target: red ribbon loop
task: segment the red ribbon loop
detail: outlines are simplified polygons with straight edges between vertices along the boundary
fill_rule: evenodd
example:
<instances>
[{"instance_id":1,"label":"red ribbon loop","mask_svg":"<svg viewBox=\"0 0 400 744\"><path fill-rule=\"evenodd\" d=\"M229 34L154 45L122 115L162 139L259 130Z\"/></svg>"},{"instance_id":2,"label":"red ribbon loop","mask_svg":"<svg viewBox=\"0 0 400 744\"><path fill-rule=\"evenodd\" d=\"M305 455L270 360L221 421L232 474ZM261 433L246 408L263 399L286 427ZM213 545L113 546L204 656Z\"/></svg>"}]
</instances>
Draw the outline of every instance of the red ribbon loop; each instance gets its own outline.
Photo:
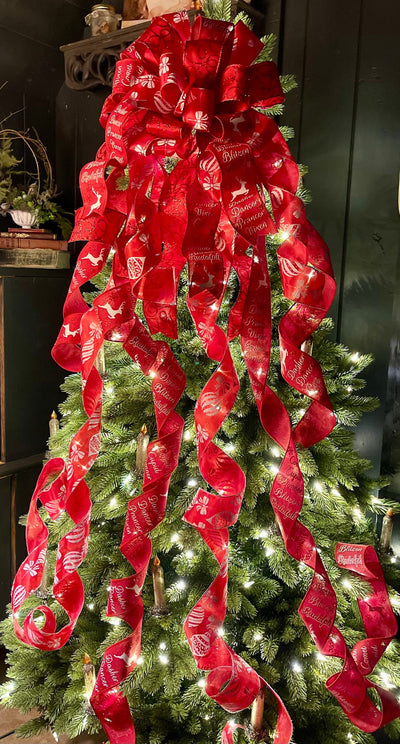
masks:
<instances>
[{"instance_id":1,"label":"red ribbon loop","mask_svg":"<svg viewBox=\"0 0 400 744\"><path fill-rule=\"evenodd\" d=\"M199 468L210 490L200 488L184 517L199 533L216 558L216 577L185 619L184 630L198 667L209 671L205 691L229 712L248 708L266 682L222 639L228 580L229 528L237 521L245 489L245 475L233 458L213 441L234 404L240 386L228 342L238 334L262 424L284 453L270 498L288 553L311 568L314 576L299 611L320 652L343 660L343 670L326 683L350 719L365 731L372 731L400 715L399 705L394 697L367 679L397 629L378 561L372 547L338 546L338 564L359 573L372 585L371 597L358 602L367 637L350 652L335 624L336 596L310 531L299 521L304 487L295 445L309 446L328 436L336 421L318 362L299 348L327 314L336 289L327 247L306 219L303 204L297 196L299 170L274 120L255 110L284 101L278 75L273 63L253 64L263 45L241 22L235 25L198 17L191 30L186 12L155 18L140 38L124 51L117 66L113 90L101 112L107 140L80 176L83 207L77 211L72 240L89 240L78 260L64 307L64 322L52 353L65 369L82 373L82 398L88 419L72 440L67 462L55 458L45 465L33 495L27 522L28 556L17 573L12 592L13 622L18 639L46 650L60 648L70 637L85 599L77 569L86 555L90 513L89 491L83 480L100 449L102 381L94 365L104 339L122 343L129 355L151 379L158 437L149 445L142 492L129 502L120 549L134 569L134 575L111 580L107 615L125 619L133 632L105 651L91 702L112 744L135 744L135 729L121 685L136 666L140 652L143 605L141 594L152 549L150 532L164 519L170 478L178 460L183 421L175 409L185 386L185 376L167 343L152 338L151 332L177 338L177 289L181 270L187 262L189 279L188 306L205 351L218 365L203 389L195 407ZM283 240L278 252L284 295L293 303L279 325L282 376L311 403L294 430L284 404L267 385L271 342L270 289L264 235L279 231ZM31 611L19 625L23 601L40 586L49 535L36 507L39 498L52 520L65 511L75 526L59 540L53 594L70 619L59 631L50 608L39 606L45 623L40 629ZM88 308L79 289L103 268L111 249L115 252L108 286ZM216 323L232 268L240 279L240 293L229 317L228 334ZM291 720L279 696L271 689L279 712L274 744L289 744L292 732ZM150 333L135 314L136 301L141 298ZM374 685L383 703L381 712L366 693ZM225 725L222 743L231 744L236 724ZM175 156L176 166L170 173L164 156ZM129 187L123 191L118 186L129 173ZM267 208L264 190L268 192L273 214Z\"/></svg>"}]
</instances>

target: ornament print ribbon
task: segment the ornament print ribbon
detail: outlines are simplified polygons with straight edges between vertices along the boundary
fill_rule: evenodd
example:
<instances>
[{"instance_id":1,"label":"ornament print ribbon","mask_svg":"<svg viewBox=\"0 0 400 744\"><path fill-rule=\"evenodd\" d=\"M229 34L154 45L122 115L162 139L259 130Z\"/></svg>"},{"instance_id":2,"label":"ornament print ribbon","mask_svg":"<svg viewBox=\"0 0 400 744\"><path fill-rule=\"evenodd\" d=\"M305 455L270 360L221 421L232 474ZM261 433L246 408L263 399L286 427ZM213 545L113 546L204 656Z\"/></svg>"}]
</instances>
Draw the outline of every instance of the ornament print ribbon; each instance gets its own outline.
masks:
<instances>
[{"instance_id":1,"label":"ornament print ribbon","mask_svg":"<svg viewBox=\"0 0 400 744\"><path fill-rule=\"evenodd\" d=\"M143 610L141 595L151 553L151 532L164 518L169 481L178 461L183 422L174 409L185 387L185 376L166 342L152 339L157 332L177 339L177 292L180 273L187 263L189 279L188 306L207 355L218 365L200 394L195 410L199 468L211 490L200 489L184 518L196 528L217 559L218 571L213 583L188 614L184 629L198 667L207 671L206 692L229 712L249 707L266 682L226 644L218 632L225 616L228 575L229 527L237 521L245 489L243 470L212 441L233 406L239 387L228 341L239 335L262 424L285 454L271 490L271 501L289 554L313 569L313 579L299 611L321 653L343 658L343 670L326 683L352 721L368 732L400 715L392 695L376 687L382 701L382 715L367 696L368 675L395 633L396 625L387 597L380 566L371 548L347 545L337 553L340 566L357 570L372 584L371 598L359 602L367 638L349 652L335 625L336 597L311 534L299 521L304 487L295 444L308 447L326 437L336 423L319 364L299 348L326 316L336 290L327 247L306 219L302 203L296 196L299 180L298 168L274 120L260 112L284 100L274 63L256 61L264 45L240 22L235 25L197 17L191 29L186 12L155 18L142 36L123 52L117 66L112 93L105 102L101 116L106 138L94 161L83 168L80 179L83 205L77 212L72 240L88 241L80 255L64 307L64 322L52 354L66 370L82 373L82 397L88 420L72 440L68 461L52 460L44 467L33 496L27 524L28 556L17 573L11 596L16 635L26 643L44 649L58 648L69 639L83 604L83 587L76 570L86 555L91 503L84 479L100 448L102 381L94 363L104 339L120 342L145 375L151 375L158 438L149 445L142 493L129 503L120 549L136 573L123 579L112 579L107 615L124 619L132 628L131 635L106 649L91 702L112 744L135 744L135 731L127 701L120 686L136 665L139 656ZM278 255L284 293L293 303L279 327L283 379L312 402L294 430L284 405L266 384L271 340L270 293L264 235L278 231L283 235ZM47 529L36 508L39 499L52 520L65 511L76 525L59 542L53 594L69 615L69 623L58 631L50 608L40 606L45 623L39 628L31 612L20 627L17 616L23 602L40 584L47 545ZM88 308L79 288L103 269L111 248L114 254L109 284ZM232 269L240 279L240 294L230 313L227 336L216 321ZM281 699L273 692L279 709L274 744L289 744L293 727ZM135 313L137 301L141 301L149 332ZM230 744L236 724L224 728L222 741ZM267 208L264 193L268 192L272 213ZM378 622L378 599L383 619ZM170 157L176 167L167 168Z\"/></svg>"},{"instance_id":2,"label":"ornament print ribbon","mask_svg":"<svg viewBox=\"0 0 400 744\"><path fill-rule=\"evenodd\" d=\"M342 671L328 680L326 686L338 700L349 719L362 730L371 732L400 715L400 706L395 696L370 682L367 677L396 633L397 625L387 594L382 571L374 550L369 546L337 545L336 556L338 564L363 576L371 585L372 593L367 602L359 600L361 616L368 638L358 643L350 653L340 632L334 624L336 615L336 596L311 533L298 519L303 500L304 484L298 461L292 429L287 411L278 397L266 384L271 344L271 324L268 271L263 241L259 240L254 252L250 278L246 283L246 298L243 316L241 344L262 423L268 433L285 452L282 462L271 489L271 502L289 554L313 570L313 578L299 609L299 613L317 646L320 653L341 658L344 662ZM381 699L381 711L368 696L369 687L374 687ZM376 615L378 604L380 621ZM375 615L368 610L374 607ZM304 428L305 436L311 436Z\"/></svg>"},{"instance_id":3,"label":"ornament print ribbon","mask_svg":"<svg viewBox=\"0 0 400 744\"><path fill-rule=\"evenodd\" d=\"M174 409L185 387L185 377L168 346L164 342L152 340L150 335L137 318L132 330L124 342L124 348L139 365L144 373L152 376L152 386L158 433L158 438L148 446L142 494L129 502L120 550L135 570L135 575L121 579L112 579L108 602L107 615L125 620L132 628L132 634L108 647L102 662L91 699L91 703L109 738L114 744L132 744L135 740L135 732L126 698L119 687L120 683L134 670L140 655L143 608L141 592L145 580L152 549L149 533L164 519L170 477L177 465L184 422Z\"/></svg>"}]
</instances>

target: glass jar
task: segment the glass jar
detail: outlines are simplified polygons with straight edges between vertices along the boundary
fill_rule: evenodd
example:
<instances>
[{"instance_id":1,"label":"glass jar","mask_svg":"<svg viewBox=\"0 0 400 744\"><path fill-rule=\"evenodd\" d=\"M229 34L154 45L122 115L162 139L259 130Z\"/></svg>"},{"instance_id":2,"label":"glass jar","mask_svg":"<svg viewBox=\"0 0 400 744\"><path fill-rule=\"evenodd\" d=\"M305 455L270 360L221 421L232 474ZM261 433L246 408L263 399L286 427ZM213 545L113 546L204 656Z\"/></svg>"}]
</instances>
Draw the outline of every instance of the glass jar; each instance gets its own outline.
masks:
<instances>
[{"instance_id":1,"label":"glass jar","mask_svg":"<svg viewBox=\"0 0 400 744\"><path fill-rule=\"evenodd\" d=\"M115 9L112 5L104 4L97 4L92 7L92 11L85 18L86 24L90 26L92 36L95 36L112 32L117 30L118 23L121 19L121 15L116 13Z\"/></svg>"}]
</instances>

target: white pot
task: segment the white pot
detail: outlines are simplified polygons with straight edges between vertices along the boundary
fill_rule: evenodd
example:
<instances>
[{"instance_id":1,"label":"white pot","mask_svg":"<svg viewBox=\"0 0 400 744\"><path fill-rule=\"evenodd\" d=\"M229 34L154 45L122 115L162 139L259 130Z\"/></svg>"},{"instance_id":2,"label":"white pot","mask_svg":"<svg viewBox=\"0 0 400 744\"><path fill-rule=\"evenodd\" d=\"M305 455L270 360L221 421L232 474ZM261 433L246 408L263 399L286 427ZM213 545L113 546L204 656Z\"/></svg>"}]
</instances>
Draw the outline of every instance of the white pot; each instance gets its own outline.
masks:
<instances>
[{"instance_id":1,"label":"white pot","mask_svg":"<svg viewBox=\"0 0 400 744\"><path fill-rule=\"evenodd\" d=\"M32 212L24 210L9 210L9 214L10 214L14 222L19 226L24 229L28 229L34 227L37 221L37 216L36 212Z\"/></svg>"}]
</instances>

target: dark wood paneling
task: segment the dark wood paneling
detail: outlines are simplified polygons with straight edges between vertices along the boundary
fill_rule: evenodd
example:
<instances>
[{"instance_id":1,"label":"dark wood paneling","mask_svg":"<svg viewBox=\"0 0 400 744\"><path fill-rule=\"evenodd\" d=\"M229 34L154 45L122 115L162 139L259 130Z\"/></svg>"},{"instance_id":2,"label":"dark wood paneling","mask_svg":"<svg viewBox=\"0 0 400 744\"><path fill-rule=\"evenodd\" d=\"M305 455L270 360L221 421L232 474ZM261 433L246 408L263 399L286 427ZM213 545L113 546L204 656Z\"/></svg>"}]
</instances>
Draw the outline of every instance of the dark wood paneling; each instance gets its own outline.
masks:
<instances>
[{"instance_id":1,"label":"dark wood paneling","mask_svg":"<svg viewBox=\"0 0 400 744\"><path fill-rule=\"evenodd\" d=\"M393 316L391 325L390 346L390 353L388 367L388 380L386 398L384 410L384 422L382 456L382 473L392 475L392 482L389 490L391 495L400 494L400 258L397 267L394 291ZM397 548L400 552L400 535L399 533Z\"/></svg>"},{"instance_id":2,"label":"dark wood paneling","mask_svg":"<svg viewBox=\"0 0 400 744\"><path fill-rule=\"evenodd\" d=\"M300 122L299 161L310 169L305 181L315 198L308 208L308 217L329 244L336 278L340 284L349 184L351 173L351 164L353 133L353 117L358 58L358 46L357 42L360 20L360 2L348 3L348 0L338 0L334 3L321 3L317 0L309 0L302 94L302 112ZM338 295L330 313L336 322L338 310Z\"/></svg>"},{"instance_id":3,"label":"dark wood paneling","mask_svg":"<svg viewBox=\"0 0 400 744\"><path fill-rule=\"evenodd\" d=\"M284 0L267 0L265 10L265 22L264 24L265 34L269 34L273 33L276 37L277 41L281 38L284 8ZM277 43L274 50L274 61L278 63L280 45Z\"/></svg>"},{"instance_id":4,"label":"dark wood paneling","mask_svg":"<svg viewBox=\"0 0 400 744\"><path fill-rule=\"evenodd\" d=\"M81 203L79 188L79 174L83 165L94 158L98 149L104 140L104 131L99 123L99 117L104 100L109 93L109 89L101 88L94 91L74 91L68 88L63 84L57 96L56 109L57 159L56 163L57 181L63 193L69 208L76 209Z\"/></svg>"},{"instance_id":5,"label":"dark wood paneling","mask_svg":"<svg viewBox=\"0 0 400 744\"><path fill-rule=\"evenodd\" d=\"M2 443L3 459L12 460L44 451L48 435L48 418L62 398L59 386L64 378L64 373L51 358L51 349L57 337L62 318L62 306L70 277L70 272L50 272L50 276L21 276L16 269L16 276L3 276L4 330L4 407L2 414L5 418L5 437Z\"/></svg>"},{"instance_id":6,"label":"dark wood paneling","mask_svg":"<svg viewBox=\"0 0 400 744\"><path fill-rule=\"evenodd\" d=\"M349 3L345 0L323 3L318 0L286 0L280 38L280 57L283 72L294 72L300 84L297 92L289 94L284 121L296 128L296 137L292 148L298 160L308 166L309 172L305 180L314 200L307 208L308 216L329 245L338 284L338 291L331 313L337 324L337 338L355 350L372 353L377 360L367 373L368 393L379 398L382 407L376 412L364 417L358 430L356 442L364 456L371 458L376 474L380 468L384 419L386 404L386 427L385 450L390 449L393 438L397 435L400 405L393 381L396 374L399 312L394 315L394 291L397 284L399 237L396 193L398 176L398 154L400 150L400 100L398 94L400 79L400 57L397 40L397 30L400 24L400 5L393 0L386 0L378 4L370 0L359 0ZM400 446L396 445L384 463L384 470L400 469L395 462ZM390 353L392 361L392 382L387 383Z\"/></svg>"},{"instance_id":7,"label":"dark wood paneling","mask_svg":"<svg viewBox=\"0 0 400 744\"><path fill-rule=\"evenodd\" d=\"M289 143L294 156L298 162L302 130L301 124L303 107L303 98L307 36L307 25L309 0L286 0L280 27L280 32L278 56L281 72L295 75L297 83L297 88L289 94L286 100L284 122L294 128L295 136Z\"/></svg>"},{"instance_id":8,"label":"dark wood paneling","mask_svg":"<svg viewBox=\"0 0 400 744\"><path fill-rule=\"evenodd\" d=\"M8 125L20 129L34 127L47 148L50 156L54 162L55 154L54 105L56 95L63 77L63 62L61 54L54 48L40 44L19 34L0 27L0 67L1 75L0 82L6 84L0 93L0 120L12 112L21 112L9 120Z\"/></svg>"},{"instance_id":9,"label":"dark wood paneling","mask_svg":"<svg viewBox=\"0 0 400 744\"><path fill-rule=\"evenodd\" d=\"M6 604L10 601L11 573L11 544L10 540L11 524L11 488L12 476L0 478L0 500L1 508L0 531L0 620L4 619L6 613L5 608Z\"/></svg>"},{"instance_id":10,"label":"dark wood paneling","mask_svg":"<svg viewBox=\"0 0 400 744\"><path fill-rule=\"evenodd\" d=\"M363 352L372 352L376 358L374 364L367 372L368 392L378 396L382 405L377 411L364 417L357 431L357 443L364 455L372 460L375 473L380 471L384 409L387 387L394 294L400 245L399 220L397 210L397 193L400 145L400 59L398 41L398 30L400 22L400 5L390 0L383 0L378 4L370 0L364 0L360 42L360 60L355 124L353 158L345 262L342 285L343 299L341 313L340 338L344 343Z\"/></svg>"},{"instance_id":11,"label":"dark wood paneling","mask_svg":"<svg viewBox=\"0 0 400 744\"><path fill-rule=\"evenodd\" d=\"M62 0L40 0L40 9L37 3L28 3L24 0L15 0L11 3L0 0L0 24L8 31L18 32L21 36L38 42L47 47L52 47L57 50L61 44L67 43L82 38L85 25L84 17L90 10L91 4L86 2L80 5Z\"/></svg>"},{"instance_id":12,"label":"dark wood paneling","mask_svg":"<svg viewBox=\"0 0 400 744\"><path fill-rule=\"evenodd\" d=\"M304 0L299 3L289 0L286 7L282 60L283 71L287 73L293 71L299 83L297 91L288 95L284 121L294 127L296 134L292 149L298 161L303 163L310 169L305 181L315 198L308 208L308 216L330 247L336 277L340 284L351 161L355 83L357 78L358 38L360 15L360 2L349 3L345 0L340 0L336 3L322 4L316 0ZM336 322L338 312L338 295L330 313Z\"/></svg>"}]
</instances>

